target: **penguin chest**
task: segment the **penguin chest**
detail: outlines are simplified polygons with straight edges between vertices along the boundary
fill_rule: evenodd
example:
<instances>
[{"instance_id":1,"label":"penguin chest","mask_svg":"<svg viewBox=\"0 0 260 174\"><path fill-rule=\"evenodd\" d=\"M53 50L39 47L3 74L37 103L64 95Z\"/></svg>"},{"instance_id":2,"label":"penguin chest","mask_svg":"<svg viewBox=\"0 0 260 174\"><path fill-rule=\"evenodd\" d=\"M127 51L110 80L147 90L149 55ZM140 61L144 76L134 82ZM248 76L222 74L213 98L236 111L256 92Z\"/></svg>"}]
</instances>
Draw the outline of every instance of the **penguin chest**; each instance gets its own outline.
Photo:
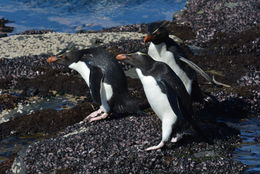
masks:
<instances>
[{"instance_id":1,"label":"penguin chest","mask_svg":"<svg viewBox=\"0 0 260 174\"><path fill-rule=\"evenodd\" d=\"M136 71L143 85L144 90L148 101L150 105L153 110L161 120L166 119L172 118L176 119L177 117L175 113L174 113L167 96L165 93L163 93L160 87L157 83L155 79L151 76L144 76L141 71L141 70L137 68Z\"/></svg>"},{"instance_id":2,"label":"penguin chest","mask_svg":"<svg viewBox=\"0 0 260 174\"><path fill-rule=\"evenodd\" d=\"M78 61L76 64L75 62L69 65L69 69L70 68L76 71L80 74L87 84L89 88L89 82L90 70L88 66L87 66L85 62L81 61Z\"/></svg>"},{"instance_id":3,"label":"penguin chest","mask_svg":"<svg viewBox=\"0 0 260 174\"><path fill-rule=\"evenodd\" d=\"M152 43L151 43L148 50L148 54L155 60L158 61L163 62L170 66L170 67L182 81L185 87L189 94L191 94L192 79L189 78L186 73L177 63L173 53L172 52L167 50L167 47L165 43L163 43L156 45Z\"/></svg>"},{"instance_id":4,"label":"penguin chest","mask_svg":"<svg viewBox=\"0 0 260 174\"><path fill-rule=\"evenodd\" d=\"M156 45L151 42L148 49L148 55L150 55L154 60L159 61L163 61L164 58L161 57L161 50L164 49L162 48L167 46L163 43Z\"/></svg>"}]
</instances>

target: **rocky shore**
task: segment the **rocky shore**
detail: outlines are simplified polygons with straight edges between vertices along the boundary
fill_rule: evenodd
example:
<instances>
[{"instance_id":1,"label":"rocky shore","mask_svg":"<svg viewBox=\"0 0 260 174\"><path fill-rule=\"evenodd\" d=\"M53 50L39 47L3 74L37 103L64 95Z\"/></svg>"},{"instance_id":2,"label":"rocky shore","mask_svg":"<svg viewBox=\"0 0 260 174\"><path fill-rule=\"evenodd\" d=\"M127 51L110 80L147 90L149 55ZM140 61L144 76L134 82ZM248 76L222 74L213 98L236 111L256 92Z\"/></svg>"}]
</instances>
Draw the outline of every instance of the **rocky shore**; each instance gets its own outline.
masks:
<instances>
[{"instance_id":1,"label":"rocky shore","mask_svg":"<svg viewBox=\"0 0 260 174\"><path fill-rule=\"evenodd\" d=\"M4 117L10 110L29 105L40 99L52 98L69 94L77 101L74 107L59 110L43 108L24 114L22 109L19 117L15 117L6 122L0 124L0 146L8 137L25 137L38 136L38 140L16 153L12 154L10 158L0 163L0 173L150 173L243 173L249 167L234 159L232 155L235 148L241 144L239 129L235 123L231 124L219 120L231 119L238 121L242 119L260 116L260 72L260 63L259 59L260 47L259 5L256 0L244 1L208 1L190 0L187 4L185 10L175 16L175 21L168 26L171 34L180 38L179 43L184 49L189 58L218 80L231 85L231 88L220 88L209 85L200 77L199 80L201 88L213 95L219 100L220 104L194 104L196 118L202 128L213 140L214 144L208 144L195 135L191 136L186 136L178 143L169 143L161 150L150 152L144 152L145 148L160 141L160 121L149 107L137 115L124 115L114 114L108 119L93 123L85 123L79 122L96 107L91 101L88 89L81 77L76 73L59 65L50 65L46 62L46 58L67 46L69 42L74 42L79 49L97 45L101 45L114 54L125 52L141 51L146 52L148 45L144 44L142 40L147 25L143 24L115 27L97 32L87 32L74 34L54 33L39 34L29 32L0 39L0 117ZM134 96L143 99L144 95L139 80L128 77L129 89ZM129 66L123 65L128 75Z\"/></svg>"}]
</instances>

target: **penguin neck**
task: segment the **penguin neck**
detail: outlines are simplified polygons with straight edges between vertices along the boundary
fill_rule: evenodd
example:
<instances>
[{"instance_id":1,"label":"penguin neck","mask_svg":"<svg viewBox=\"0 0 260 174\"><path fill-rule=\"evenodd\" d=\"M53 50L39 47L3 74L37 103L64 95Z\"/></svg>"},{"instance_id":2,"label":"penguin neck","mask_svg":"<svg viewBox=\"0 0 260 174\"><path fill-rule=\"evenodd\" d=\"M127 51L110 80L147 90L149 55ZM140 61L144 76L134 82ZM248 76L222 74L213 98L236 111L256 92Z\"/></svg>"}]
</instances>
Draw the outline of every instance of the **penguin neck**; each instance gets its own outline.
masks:
<instances>
[{"instance_id":1,"label":"penguin neck","mask_svg":"<svg viewBox=\"0 0 260 174\"><path fill-rule=\"evenodd\" d=\"M179 64L179 59L175 57L174 52L169 51L167 50L167 46L168 40L167 43L164 42L160 44L156 45L152 43L150 45L148 50L148 54L156 61L164 62L165 63L171 67L171 68L183 82L189 94L191 94L191 89L192 79L190 79L180 63Z\"/></svg>"},{"instance_id":2,"label":"penguin neck","mask_svg":"<svg viewBox=\"0 0 260 174\"><path fill-rule=\"evenodd\" d=\"M167 50L167 48L166 43L163 42L159 44L155 44L151 42L148 49L148 53L154 60L159 61L163 61L161 60L163 56L163 55Z\"/></svg>"},{"instance_id":3,"label":"penguin neck","mask_svg":"<svg viewBox=\"0 0 260 174\"><path fill-rule=\"evenodd\" d=\"M165 38L164 37L163 42L159 43L157 43L151 42L148 49L148 53L153 59L158 61L160 60L160 58L165 51L167 51L167 47L173 43L171 42L174 42L169 36ZM158 58L159 60L157 60Z\"/></svg>"},{"instance_id":4,"label":"penguin neck","mask_svg":"<svg viewBox=\"0 0 260 174\"><path fill-rule=\"evenodd\" d=\"M145 76L143 74L142 69L141 69L137 67L135 69L138 76L142 83L143 83L143 79Z\"/></svg>"},{"instance_id":5,"label":"penguin neck","mask_svg":"<svg viewBox=\"0 0 260 174\"><path fill-rule=\"evenodd\" d=\"M88 86L89 88L89 82L90 70L86 63L82 61L77 61L79 62L75 62L69 65L69 68L74 70L78 72L82 77L84 79Z\"/></svg>"},{"instance_id":6,"label":"penguin neck","mask_svg":"<svg viewBox=\"0 0 260 174\"><path fill-rule=\"evenodd\" d=\"M151 59L153 58L148 58L148 57L134 66L136 66L136 69L140 69L141 71L146 72L150 70L151 68L152 70L153 65L155 61L156 60Z\"/></svg>"}]
</instances>

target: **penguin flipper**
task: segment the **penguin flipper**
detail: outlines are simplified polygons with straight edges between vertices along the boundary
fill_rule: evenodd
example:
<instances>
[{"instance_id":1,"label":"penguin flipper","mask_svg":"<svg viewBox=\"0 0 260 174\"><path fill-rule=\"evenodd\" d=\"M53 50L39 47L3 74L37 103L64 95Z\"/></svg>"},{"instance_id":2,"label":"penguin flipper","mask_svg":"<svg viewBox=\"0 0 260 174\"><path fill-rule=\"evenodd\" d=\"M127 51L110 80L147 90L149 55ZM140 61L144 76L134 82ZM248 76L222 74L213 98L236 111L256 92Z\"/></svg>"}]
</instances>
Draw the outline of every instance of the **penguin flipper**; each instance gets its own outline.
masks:
<instances>
[{"instance_id":1,"label":"penguin flipper","mask_svg":"<svg viewBox=\"0 0 260 174\"><path fill-rule=\"evenodd\" d=\"M213 144L213 140L208 137L207 136L197 123L193 118L192 115L193 115L192 104L190 103L184 103L179 95L175 100L170 99L171 95L170 96L169 94L168 99L172 107L176 106L176 104L179 112L180 110L180 116L182 116L181 118L186 120L188 124L190 124L195 131L197 132L200 137L210 144ZM172 92L168 91L168 93L171 93L174 91L169 88L171 87L168 87L168 90L171 90ZM182 127L181 130L186 129ZM176 112L175 109L174 112ZM174 103L175 102L177 103ZM185 106L186 105L188 106Z\"/></svg>"},{"instance_id":2,"label":"penguin flipper","mask_svg":"<svg viewBox=\"0 0 260 174\"><path fill-rule=\"evenodd\" d=\"M192 127L198 134L203 139L210 144L213 144L213 141L209 138L207 136L192 117L193 112L191 103L185 103L183 102L181 97L178 95L177 91L173 90L174 89L170 87L173 85L168 84L167 81L161 80L160 83L158 83L161 88L163 92L166 92L168 99L173 110L178 117L178 120L181 121L181 119L185 119ZM183 126L178 124L178 126L181 126L181 130L186 129ZM185 106L186 105L188 106ZM178 115L177 114L178 112Z\"/></svg>"},{"instance_id":3,"label":"penguin flipper","mask_svg":"<svg viewBox=\"0 0 260 174\"><path fill-rule=\"evenodd\" d=\"M170 85L170 84L166 83L168 82L164 80L159 80L161 81L157 81L158 84L162 90L162 92L166 94L170 104L175 114L179 117L183 119L184 117L181 111L181 110L179 102L179 97L177 93Z\"/></svg>"},{"instance_id":4,"label":"penguin flipper","mask_svg":"<svg viewBox=\"0 0 260 174\"><path fill-rule=\"evenodd\" d=\"M183 56L181 57L185 56L185 54L183 50L177 42L176 42L172 39L171 39L169 44L170 44L167 49L169 51L173 53L174 53L174 57L176 57Z\"/></svg>"},{"instance_id":5,"label":"penguin flipper","mask_svg":"<svg viewBox=\"0 0 260 174\"><path fill-rule=\"evenodd\" d=\"M101 103L100 88L101 82L103 78L103 74L101 69L97 67L91 66L90 67L90 73L89 82L90 80L89 87L90 91L93 102L94 102L100 105Z\"/></svg>"},{"instance_id":6,"label":"penguin flipper","mask_svg":"<svg viewBox=\"0 0 260 174\"><path fill-rule=\"evenodd\" d=\"M115 101L114 102L113 111L119 113L137 113L140 109L138 103L139 103L137 99L132 96L128 93L124 93L124 95L120 97Z\"/></svg>"},{"instance_id":7,"label":"penguin flipper","mask_svg":"<svg viewBox=\"0 0 260 174\"><path fill-rule=\"evenodd\" d=\"M223 82L219 82L215 80L214 76L212 77L211 77L203 70L197 65L193 62L187 59L182 56L180 56L179 59L183 62L185 63L197 72L204 78L211 83L218 86L228 87L232 87L230 85L222 83Z\"/></svg>"},{"instance_id":8,"label":"penguin flipper","mask_svg":"<svg viewBox=\"0 0 260 174\"><path fill-rule=\"evenodd\" d=\"M179 94L181 91L177 86L173 84L175 82L173 81L168 81L171 79L166 79L168 80L161 80L160 83L158 83L162 90L166 93L171 106L173 110L178 117L178 122L182 124L185 123L187 123L191 125L194 129L196 131L200 133L201 133L201 129L199 127L195 122L192 117L193 113L191 100L188 99L189 95L183 95L179 95ZM184 90L183 93L184 94L186 93L186 90ZM180 128L183 129L183 126Z\"/></svg>"},{"instance_id":9,"label":"penguin flipper","mask_svg":"<svg viewBox=\"0 0 260 174\"><path fill-rule=\"evenodd\" d=\"M166 91L168 95L167 96L171 106L173 108L174 112L179 114L180 118L186 120L193 128L196 132L197 131L199 134L204 135L201 133L202 131L192 117L193 113L191 100L189 100L186 98L191 96L187 95L183 95L184 96L180 97L182 96L177 94L181 92L181 90L177 91L172 88L173 84L171 83L175 83L172 81L171 80L169 85L168 82L169 78L167 81L163 81L162 79L161 83L164 84L165 88L164 89L168 91ZM175 88L177 89L179 88L177 87ZM186 93L186 89L185 92L184 94ZM175 87L175 85L173 86Z\"/></svg>"},{"instance_id":10,"label":"penguin flipper","mask_svg":"<svg viewBox=\"0 0 260 174\"><path fill-rule=\"evenodd\" d=\"M187 109L182 106L184 105L181 105L181 99L178 95L178 92L171 87L166 81L161 80L158 84L162 90L162 92L167 94L167 98L173 111L177 117L177 121L176 122L172 128L172 135L173 139L176 138L175 142L177 142L181 138L185 131L189 129L191 124L190 125L190 121L189 121L191 116L189 112L183 112L183 110ZM179 137L177 136L180 135Z\"/></svg>"}]
</instances>

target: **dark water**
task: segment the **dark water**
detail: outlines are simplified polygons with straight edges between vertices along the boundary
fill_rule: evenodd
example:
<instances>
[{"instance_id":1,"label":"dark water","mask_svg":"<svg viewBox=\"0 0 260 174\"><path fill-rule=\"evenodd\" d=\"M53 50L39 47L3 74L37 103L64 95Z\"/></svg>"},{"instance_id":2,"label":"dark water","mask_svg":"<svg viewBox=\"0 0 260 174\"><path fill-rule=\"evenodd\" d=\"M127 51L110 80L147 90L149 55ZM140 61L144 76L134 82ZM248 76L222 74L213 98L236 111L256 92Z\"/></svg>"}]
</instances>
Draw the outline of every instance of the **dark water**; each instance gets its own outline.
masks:
<instances>
[{"instance_id":1,"label":"dark water","mask_svg":"<svg viewBox=\"0 0 260 174\"><path fill-rule=\"evenodd\" d=\"M81 29L88 29L95 30L103 28L121 25L141 23L146 23L161 20L171 20L173 13L183 8L185 5L186 0L99 0L101 1L93 0L0 0L0 17L4 17L15 22L10 25L15 27L15 32L19 32L31 29L50 29L61 32L74 32Z\"/></svg>"},{"instance_id":2,"label":"dark water","mask_svg":"<svg viewBox=\"0 0 260 174\"><path fill-rule=\"evenodd\" d=\"M254 118L241 122L240 125L241 137L243 142L241 146L241 147L236 148L234 152L234 158L249 166L249 168L245 173L247 174L260 173L260 118Z\"/></svg>"}]
</instances>

